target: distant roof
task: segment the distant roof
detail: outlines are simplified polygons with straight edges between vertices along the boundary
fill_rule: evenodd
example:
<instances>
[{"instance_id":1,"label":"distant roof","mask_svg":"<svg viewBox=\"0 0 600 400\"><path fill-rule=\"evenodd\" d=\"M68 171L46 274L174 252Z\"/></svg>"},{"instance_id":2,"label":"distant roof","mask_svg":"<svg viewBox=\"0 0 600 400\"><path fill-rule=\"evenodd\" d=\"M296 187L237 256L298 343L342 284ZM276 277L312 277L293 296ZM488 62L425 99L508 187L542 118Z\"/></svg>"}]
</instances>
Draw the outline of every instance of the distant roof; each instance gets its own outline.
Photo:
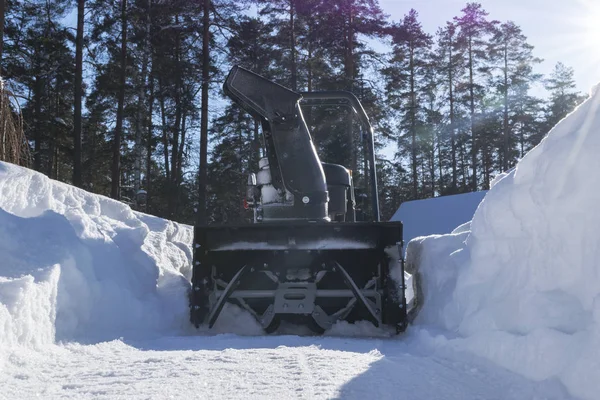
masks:
<instances>
[{"instance_id":1,"label":"distant roof","mask_svg":"<svg viewBox=\"0 0 600 400\"><path fill-rule=\"evenodd\" d=\"M404 225L404 240L405 244L415 237L450 233L457 227L471 220L478 206L483 199L487 191L478 191L469 193L418 200L410 201L402 203L391 219L393 221L402 221Z\"/></svg>"}]
</instances>

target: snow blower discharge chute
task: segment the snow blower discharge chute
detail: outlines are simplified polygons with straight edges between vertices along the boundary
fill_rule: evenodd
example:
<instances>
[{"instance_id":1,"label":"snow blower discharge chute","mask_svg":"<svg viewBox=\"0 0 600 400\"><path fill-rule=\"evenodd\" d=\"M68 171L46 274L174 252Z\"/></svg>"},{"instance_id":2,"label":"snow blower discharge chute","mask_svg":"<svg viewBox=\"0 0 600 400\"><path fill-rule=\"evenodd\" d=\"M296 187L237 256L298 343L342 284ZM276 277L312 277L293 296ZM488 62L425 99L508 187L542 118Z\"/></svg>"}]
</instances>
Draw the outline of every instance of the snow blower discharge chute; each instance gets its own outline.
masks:
<instances>
[{"instance_id":1,"label":"snow blower discharge chute","mask_svg":"<svg viewBox=\"0 0 600 400\"><path fill-rule=\"evenodd\" d=\"M190 302L191 322L197 327L207 324L211 329L228 301L250 312L268 333L275 331L282 320L309 327L322 334L340 320L351 322L367 320L378 326L391 326L401 333L407 327L411 304L407 306L402 243L402 222L380 222L372 126L359 100L350 92L323 92L297 93L236 65L230 72L224 84L225 93L262 124L265 157L260 160L258 173L249 175L246 202L254 213L254 223L243 225L216 225L194 226L194 260ZM368 148L368 178L371 194L371 219L359 221L357 217L354 184L350 171L343 166L320 161L302 111L312 106L349 106L353 115L358 117ZM390 272L395 269L394 280Z\"/></svg>"}]
</instances>

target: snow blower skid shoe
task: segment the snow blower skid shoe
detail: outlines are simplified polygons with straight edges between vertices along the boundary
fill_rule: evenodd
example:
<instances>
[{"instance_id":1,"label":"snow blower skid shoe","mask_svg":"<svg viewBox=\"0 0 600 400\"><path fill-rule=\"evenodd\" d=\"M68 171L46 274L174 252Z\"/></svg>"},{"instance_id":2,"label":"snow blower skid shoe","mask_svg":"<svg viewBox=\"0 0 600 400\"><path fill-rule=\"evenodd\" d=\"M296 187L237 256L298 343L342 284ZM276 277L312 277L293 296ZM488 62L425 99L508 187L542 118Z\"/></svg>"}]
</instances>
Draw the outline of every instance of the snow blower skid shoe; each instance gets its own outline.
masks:
<instances>
[{"instance_id":1,"label":"snow blower skid shoe","mask_svg":"<svg viewBox=\"0 0 600 400\"><path fill-rule=\"evenodd\" d=\"M309 327L318 333L323 333L339 320L351 322L367 320L378 326L393 326L399 334L407 328L407 317L402 250L402 224L398 222L379 222L327 223L319 224L299 222L282 224L259 224L240 226L212 226L195 228L195 245L192 287L190 298L191 322L197 327L206 324L212 328L227 301L249 311L268 333L275 331L282 320ZM389 248L397 248L398 259L390 259ZM390 277L391 268L400 268L393 275L402 281L396 281Z\"/></svg>"}]
</instances>

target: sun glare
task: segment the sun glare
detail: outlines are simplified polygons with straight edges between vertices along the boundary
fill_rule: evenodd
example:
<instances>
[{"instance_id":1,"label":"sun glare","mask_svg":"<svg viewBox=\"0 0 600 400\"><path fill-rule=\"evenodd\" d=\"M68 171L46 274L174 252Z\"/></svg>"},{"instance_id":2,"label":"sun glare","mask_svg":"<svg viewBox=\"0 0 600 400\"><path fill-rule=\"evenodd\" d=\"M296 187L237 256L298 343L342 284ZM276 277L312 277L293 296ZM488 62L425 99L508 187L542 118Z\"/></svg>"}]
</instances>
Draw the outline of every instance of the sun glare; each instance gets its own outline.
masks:
<instances>
[{"instance_id":1,"label":"sun glare","mask_svg":"<svg viewBox=\"0 0 600 400\"><path fill-rule=\"evenodd\" d=\"M600 82L600 0L571 0L560 2L564 8L562 15L555 15L554 18L561 19L564 24L547 39L553 43L553 57L574 68L579 78L584 79L588 85L590 81L594 84Z\"/></svg>"},{"instance_id":2,"label":"sun glare","mask_svg":"<svg viewBox=\"0 0 600 400\"><path fill-rule=\"evenodd\" d=\"M588 0L583 2L585 9L585 13L582 17L583 42L595 53L595 56L600 53L600 0Z\"/></svg>"}]
</instances>

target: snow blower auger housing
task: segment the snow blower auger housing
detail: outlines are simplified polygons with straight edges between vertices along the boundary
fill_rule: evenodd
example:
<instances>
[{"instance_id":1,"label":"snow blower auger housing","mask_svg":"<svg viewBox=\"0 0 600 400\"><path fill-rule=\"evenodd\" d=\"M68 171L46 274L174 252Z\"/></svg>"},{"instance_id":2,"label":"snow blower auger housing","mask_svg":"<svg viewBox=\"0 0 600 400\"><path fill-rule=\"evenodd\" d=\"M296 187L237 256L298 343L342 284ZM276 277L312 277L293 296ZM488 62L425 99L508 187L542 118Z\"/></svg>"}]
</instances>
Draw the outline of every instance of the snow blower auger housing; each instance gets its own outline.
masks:
<instances>
[{"instance_id":1,"label":"snow blower auger housing","mask_svg":"<svg viewBox=\"0 0 600 400\"><path fill-rule=\"evenodd\" d=\"M236 65L230 72L224 85L224 92L262 124L265 158L260 160L258 173L249 175L246 201L254 214L254 224L196 226L194 233L194 262L190 300L191 322L197 327L206 323L211 329L227 302L234 303L251 313L267 332L275 332L281 320L308 326L318 332L323 332L340 320L351 322L367 320L378 326L392 326L399 332L405 331L408 322L402 244L402 224L398 222L380 222L372 126L359 100L350 92L327 92L297 93ZM343 166L320 162L301 108L333 104L348 106L359 119L367 140L371 197L371 220L357 221L354 185L351 172Z\"/></svg>"}]
</instances>

